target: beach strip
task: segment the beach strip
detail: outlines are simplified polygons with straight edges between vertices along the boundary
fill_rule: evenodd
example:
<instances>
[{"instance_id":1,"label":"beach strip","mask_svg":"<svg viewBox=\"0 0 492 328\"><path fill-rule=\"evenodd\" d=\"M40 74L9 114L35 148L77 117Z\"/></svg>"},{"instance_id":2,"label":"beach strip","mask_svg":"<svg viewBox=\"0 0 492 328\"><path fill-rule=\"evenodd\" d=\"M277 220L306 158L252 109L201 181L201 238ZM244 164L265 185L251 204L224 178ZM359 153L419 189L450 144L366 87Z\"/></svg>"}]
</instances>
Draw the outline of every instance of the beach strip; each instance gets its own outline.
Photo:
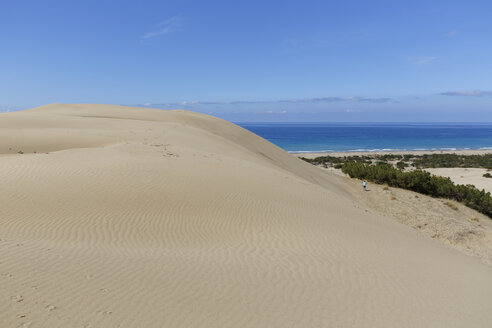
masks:
<instances>
[{"instance_id":1,"label":"beach strip","mask_svg":"<svg viewBox=\"0 0 492 328\"><path fill-rule=\"evenodd\" d=\"M295 153L291 152L291 154L297 157L302 157L311 159L314 158L324 156L342 157L347 156L366 156L387 155L392 154L397 155L414 154L412 155L439 154L447 154L470 155L479 155L492 154L492 149L477 149L473 150L472 149L468 150L409 150L387 151L358 151L336 152L308 152L304 153L296 152Z\"/></svg>"}]
</instances>

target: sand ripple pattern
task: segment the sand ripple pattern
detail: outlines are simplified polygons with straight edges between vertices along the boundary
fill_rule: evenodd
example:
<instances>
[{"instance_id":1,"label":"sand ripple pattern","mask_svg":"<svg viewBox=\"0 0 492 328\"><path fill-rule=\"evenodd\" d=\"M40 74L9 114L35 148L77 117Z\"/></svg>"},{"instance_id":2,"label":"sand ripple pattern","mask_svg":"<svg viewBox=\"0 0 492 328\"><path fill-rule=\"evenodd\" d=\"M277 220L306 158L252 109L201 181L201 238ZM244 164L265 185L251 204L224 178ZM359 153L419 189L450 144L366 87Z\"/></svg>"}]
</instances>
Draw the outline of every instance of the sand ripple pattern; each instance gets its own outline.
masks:
<instances>
[{"instance_id":1,"label":"sand ripple pattern","mask_svg":"<svg viewBox=\"0 0 492 328\"><path fill-rule=\"evenodd\" d=\"M1 133L11 137L0 141L0 200L0 327L488 327L492 321L492 270L477 261L420 236L407 227L366 211L340 179L304 163L258 137L228 122L196 113L96 105L67 105L57 104L24 112L0 114Z\"/></svg>"}]
</instances>

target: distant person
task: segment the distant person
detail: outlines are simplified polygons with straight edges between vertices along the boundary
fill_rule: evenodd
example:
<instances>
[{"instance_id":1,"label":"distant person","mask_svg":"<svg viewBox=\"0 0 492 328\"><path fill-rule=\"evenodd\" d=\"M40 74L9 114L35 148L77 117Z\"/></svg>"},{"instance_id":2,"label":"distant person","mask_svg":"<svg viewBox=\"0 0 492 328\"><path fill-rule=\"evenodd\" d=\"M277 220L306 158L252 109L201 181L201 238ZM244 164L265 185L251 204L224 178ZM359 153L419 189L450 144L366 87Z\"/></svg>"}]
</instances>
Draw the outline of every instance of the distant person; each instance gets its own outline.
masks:
<instances>
[{"instance_id":1,"label":"distant person","mask_svg":"<svg viewBox=\"0 0 492 328\"><path fill-rule=\"evenodd\" d=\"M363 187L364 191L367 191L366 186L367 188L367 181L363 181Z\"/></svg>"}]
</instances>

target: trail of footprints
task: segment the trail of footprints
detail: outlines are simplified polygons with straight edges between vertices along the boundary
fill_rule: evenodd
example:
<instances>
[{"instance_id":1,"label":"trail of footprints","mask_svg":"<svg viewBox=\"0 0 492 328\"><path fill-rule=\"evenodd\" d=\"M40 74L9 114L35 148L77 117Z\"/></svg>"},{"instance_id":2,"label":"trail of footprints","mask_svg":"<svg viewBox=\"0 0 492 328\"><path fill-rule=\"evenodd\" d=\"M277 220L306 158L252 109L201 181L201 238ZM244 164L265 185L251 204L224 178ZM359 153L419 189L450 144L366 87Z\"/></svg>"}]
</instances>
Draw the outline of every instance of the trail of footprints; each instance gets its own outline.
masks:
<instances>
[{"instance_id":1,"label":"trail of footprints","mask_svg":"<svg viewBox=\"0 0 492 328\"><path fill-rule=\"evenodd\" d=\"M165 157L175 157L173 158L179 157L179 155L169 150L170 144L158 143L149 143L148 139L146 138L145 137L142 143L142 144L148 146L157 148L156 150L160 153Z\"/></svg>"},{"instance_id":2,"label":"trail of footprints","mask_svg":"<svg viewBox=\"0 0 492 328\"><path fill-rule=\"evenodd\" d=\"M38 286L36 285L31 285L30 288L34 294L31 296L25 296L25 294L14 294L9 296L10 303L15 312L15 318L19 320L17 327L31 327L36 319L25 311L25 307L29 307L29 303L32 303L30 308L32 312L32 304L43 307L41 313L43 312L48 315L55 313L59 308L58 306L54 305L47 301L42 299L39 295ZM13 247L20 247L24 244L14 241L8 241L3 238L0 238L0 246ZM113 311L103 310L98 310L94 314L105 316L113 315ZM10 272L2 272L1 276L11 279L15 282L15 275ZM106 288L101 288L98 290L102 293L107 293L110 291ZM88 279L93 279L91 274L85 276ZM39 312L33 316L39 320ZM46 249L49 251L52 249Z\"/></svg>"},{"instance_id":3,"label":"trail of footprints","mask_svg":"<svg viewBox=\"0 0 492 328\"><path fill-rule=\"evenodd\" d=\"M25 309L26 303L32 303L35 305L41 305L48 314L58 309L58 307L49 303L45 300L38 300L41 298L33 294L33 297L28 297L21 294L15 294L10 296L10 302L12 306L16 313L15 318L21 321L17 327L30 327L33 322L29 315L26 313ZM0 243L7 247L12 246L17 247L21 247L25 245L19 242L11 241L13 242L8 242L4 239L0 237ZM15 277L13 273L9 272L3 272L2 275L15 281ZM33 285L29 287L33 293L37 293L38 287L39 286Z\"/></svg>"},{"instance_id":4,"label":"trail of footprints","mask_svg":"<svg viewBox=\"0 0 492 328\"><path fill-rule=\"evenodd\" d=\"M171 145L169 144L150 144L149 146L153 147L157 147L162 148L158 150L158 151L163 154L164 157L173 157L175 158L180 156L170 151L168 148Z\"/></svg>"}]
</instances>

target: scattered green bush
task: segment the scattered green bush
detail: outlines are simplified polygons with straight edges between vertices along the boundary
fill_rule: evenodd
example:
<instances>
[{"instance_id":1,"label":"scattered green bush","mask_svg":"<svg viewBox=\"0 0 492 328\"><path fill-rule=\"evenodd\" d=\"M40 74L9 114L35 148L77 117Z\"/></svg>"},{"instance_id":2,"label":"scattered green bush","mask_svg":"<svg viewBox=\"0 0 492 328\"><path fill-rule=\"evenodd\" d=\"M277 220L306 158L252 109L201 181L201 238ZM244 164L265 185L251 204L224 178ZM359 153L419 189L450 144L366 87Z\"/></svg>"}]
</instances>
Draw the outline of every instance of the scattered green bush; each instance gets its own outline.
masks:
<instances>
[{"instance_id":1,"label":"scattered green bush","mask_svg":"<svg viewBox=\"0 0 492 328\"><path fill-rule=\"evenodd\" d=\"M376 155L375 158L384 161L392 161L399 160L403 159L403 155L390 154L386 154L384 155Z\"/></svg>"},{"instance_id":2,"label":"scattered green bush","mask_svg":"<svg viewBox=\"0 0 492 328\"><path fill-rule=\"evenodd\" d=\"M492 168L492 154L474 155L443 154L425 154L427 155L415 156L414 163L417 168L451 168L455 167L478 168Z\"/></svg>"},{"instance_id":3,"label":"scattered green bush","mask_svg":"<svg viewBox=\"0 0 492 328\"><path fill-rule=\"evenodd\" d=\"M357 178L366 180L380 184L386 184L392 187L396 187L410 190L435 197L441 197L455 200L492 218L492 198L489 191L479 190L472 185L456 185L448 178L432 175L428 172L420 170L416 170L408 172L404 172L388 164L384 165L368 165L363 163L351 162L345 162L341 170L352 178Z\"/></svg>"},{"instance_id":4,"label":"scattered green bush","mask_svg":"<svg viewBox=\"0 0 492 328\"><path fill-rule=\"evenodd\" d=\"M483 174L483 177L490 178L492 178L492 175L491 174L487 172L488 173Z\"/></svg>"},{"instance_id":5,"label":"scattered green bush","mask_svg":"<svg viewBox=\"0 0 492 328\"><path fill-rule=\"evenodd\" d=\"M408 166L404 161L400 161L396 163L396 166L397 168L402 170Z\"/></svg>"},{"instance_id":6,"label":"scattered green bush","mask_svg":"<svg viewBox=\"0 0 492 328\"><path fill-rule=\"evenodd\" d=\"M326 167L339 166L335 168L341 168L341 166L336 164L342 164L347 161L353 161L358 163L362 163L371 164L372 160L370 156L360 156L354 155L356 156L345 156L341 157L329 156L323 156L317 157L313 159L301 157L301 159L312 164L316 165L320 165Z\"/></svg>"},{"instance_id":7,"label":"scattered green bush","mask_svg":"<svg viewBox=\"0 0 492 328\"><path fill-rule=\"evenodd\" d=\"M408 166L408 163L417 168L451 168L455 167L472 168L483 168L492 169L492 154L474 155L442 154L435 154L415 155L411 154L399 155L394 154L376 155L367 154L369 155L357 156L359 155L338 157L332 156L323 156L312 159L301 158L304 160L316 165L321 165L325 167L329 167L347 162L352 162L370 164L375 160L377 164L387 163L389 161L398 161L395 167L402 169Z\"/></svg>"}]
</instances>

